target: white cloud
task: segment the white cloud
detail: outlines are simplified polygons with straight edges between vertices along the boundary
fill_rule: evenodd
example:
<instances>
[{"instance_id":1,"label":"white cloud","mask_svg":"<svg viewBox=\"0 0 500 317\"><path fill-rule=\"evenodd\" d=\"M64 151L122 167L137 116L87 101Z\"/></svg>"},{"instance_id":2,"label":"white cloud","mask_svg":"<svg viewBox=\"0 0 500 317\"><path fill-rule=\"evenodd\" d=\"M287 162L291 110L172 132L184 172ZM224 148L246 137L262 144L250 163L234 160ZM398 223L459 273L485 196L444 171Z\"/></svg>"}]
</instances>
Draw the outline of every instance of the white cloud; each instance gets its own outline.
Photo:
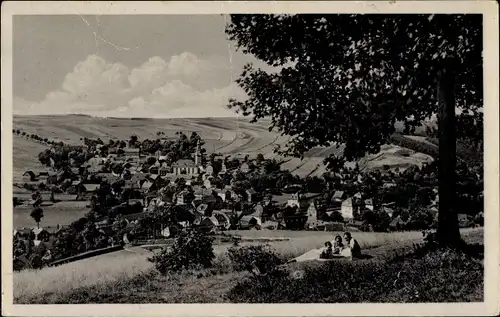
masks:
<instances>
[{"instance_id":1,"label":"white cloud","mask_svg":"<svg viewBox=\"0 0 500 317\"><path fill-rule=\"evenodd\" d=\"M192 117L215 116L233 116L237 115L226 107L229 98L245 99L246 95L237 85L231 82L232 73L228 62L215 58L204 60L191 53L182 53L166 61L160 57L152 57L137 68L131 69L121 63L109 63L99 56L91 55L76 65L71 73L67 74L60 90L48 93L43 101L37 103L15 98L14 103L14 114L63 114L76 113L100 116L141 117Z\"/></svg>"}]
</instances>

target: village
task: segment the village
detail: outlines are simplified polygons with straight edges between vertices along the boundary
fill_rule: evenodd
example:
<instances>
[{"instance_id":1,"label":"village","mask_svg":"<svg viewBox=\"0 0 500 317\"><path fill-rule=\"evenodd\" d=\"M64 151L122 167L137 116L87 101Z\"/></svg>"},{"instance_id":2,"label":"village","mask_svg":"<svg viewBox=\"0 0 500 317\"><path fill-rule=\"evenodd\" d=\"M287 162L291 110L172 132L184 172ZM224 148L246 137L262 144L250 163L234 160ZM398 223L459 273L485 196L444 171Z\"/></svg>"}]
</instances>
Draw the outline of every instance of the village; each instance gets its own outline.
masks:
<instances>
[{"instance_id":1,"label":"village","mask_svg":"<svg viewBox=\"0 0 500 317\"><path fill-rule=\"evenodd\" d=\"M51 146L39 155L39 160L48 169L44 172L25 171L25 183L13 185L31 193L30 200L14 195L14 206L28 206L34 208L30 215L37 224L36 228L16 228L14 233L17 244L18 260L28 249L21 241L33 240L34 246L41 249L41 261L45 264L87 251L132 243L138 244L157 243L175 236L180 230L193 229L214 233L233 230L393 231L398 230L421 230L433 227L437 220L437 198L435 189L423 199L427 213L408 213L392 198L399 187L396 182L418 173L432 175L418 168L401 171L388 168L367 172L361 171L358 164L324 175L323 179L317 177L302 179L280 168L281 162L264 158L262 154L252 155L208 155L202 147L203 141L194 131L190 137L180 132L176 140L160 138L154 141L140 141L133 135L128 142L111 140L106 144L101 140L83 139L84 145L78 146L44 140L33 135L27 137ZM71 224L43 225L43 207L59 204L64 199L84 203L88 213ZM461 227L472 225L473 220L469 215L460 214ZM77 239L82 240L78 248L73 245Z\"/></svg>"}]
</instances>

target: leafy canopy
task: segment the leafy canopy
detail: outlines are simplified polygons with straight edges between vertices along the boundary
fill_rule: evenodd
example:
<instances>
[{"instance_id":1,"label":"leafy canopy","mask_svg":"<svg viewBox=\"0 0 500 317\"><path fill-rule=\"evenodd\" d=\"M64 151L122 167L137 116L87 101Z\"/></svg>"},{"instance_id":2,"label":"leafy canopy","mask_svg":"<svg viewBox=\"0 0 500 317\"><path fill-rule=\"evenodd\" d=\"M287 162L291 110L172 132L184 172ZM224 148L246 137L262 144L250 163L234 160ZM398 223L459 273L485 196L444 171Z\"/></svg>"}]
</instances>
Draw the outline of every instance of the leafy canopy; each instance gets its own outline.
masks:
<instances>
[{"instance_id":1,"label":"leafy canopy","mask_svg":"<svg viewBox=\"0 0 500 317\"><path fill-rule=\"evenodd\" d=\"M280 151L284 154L299 156L312 147L345 144L344 157L349 160L363 156L367 152L377 152L382 144L394 133L396 122L403 122L406 132L410 133L437 112L437 91L436 78L443 68L457 72L455 90L457 106L465 110L464 115L478 120L483 97L482 86L482 15L312 15L239 15L231 15L231 21L226 28L227 36L245 53L251 54L270 65L282 68L276 72L269 72L246 65L237 83L249 95L247 100L230 100L229 107L247 116L252 116L253 122L266 117L271 119L271 128L293 137L290 144Z\"/></svg>"}]
</instances>

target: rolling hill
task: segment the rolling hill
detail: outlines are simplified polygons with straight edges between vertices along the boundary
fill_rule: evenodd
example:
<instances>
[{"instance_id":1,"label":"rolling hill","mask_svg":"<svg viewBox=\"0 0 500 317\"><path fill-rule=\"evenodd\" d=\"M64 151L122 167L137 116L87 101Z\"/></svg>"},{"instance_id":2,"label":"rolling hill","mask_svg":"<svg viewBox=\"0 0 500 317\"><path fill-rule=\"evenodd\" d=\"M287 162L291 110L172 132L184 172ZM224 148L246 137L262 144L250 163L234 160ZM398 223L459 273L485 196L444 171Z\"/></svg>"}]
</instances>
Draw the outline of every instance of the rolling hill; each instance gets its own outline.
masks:
<instances>
[{"instance_id":1,"label":"rolling hill","mask_svg":"<svg viewBox=\"0 0 500 317\"><path fill-rule=\"evenodd\" d=\"M269 121L250 123L249 118L187 118L165 119L132 118L128 119L120 118L104 118L81 115L67 115L63 116L13 116L13 127L29 134L33 133L54 140L60 140L66 143L75 144L81 144L81 138L100 138L104 140L113 139L123 139L128 140L133 133L141 139L150 138L157 138L157 132L164 132L167 138L176 138L175 133L181 131L188 134L192 132L198 133L205 141L204 146L208 153L216 152L236 156L244 155L255 156L260 152L267 158L277 157L273 150L277 146L284 146L290 138L268 130ZM322 160L332 153L341 154L343 150L343 146L333 147L327 148L314 148L306 153L303 160L295 158L282 158L287 160L282 167L290 170L295 174L302 176L320 176L326 171ZM413 165L419 165L431 158L425 155L417 155L403 156L398 154L399 147L389 145L384 147L380 153L368 156L360 161L368 168L376 168L386 165L396 165L401 168ZM18 137L14 137L14 155L21 160L14 160L15 175L27 169L36 167L38 161L36 155L43 149L43 145Z\"/></svg>"}]
</instances>

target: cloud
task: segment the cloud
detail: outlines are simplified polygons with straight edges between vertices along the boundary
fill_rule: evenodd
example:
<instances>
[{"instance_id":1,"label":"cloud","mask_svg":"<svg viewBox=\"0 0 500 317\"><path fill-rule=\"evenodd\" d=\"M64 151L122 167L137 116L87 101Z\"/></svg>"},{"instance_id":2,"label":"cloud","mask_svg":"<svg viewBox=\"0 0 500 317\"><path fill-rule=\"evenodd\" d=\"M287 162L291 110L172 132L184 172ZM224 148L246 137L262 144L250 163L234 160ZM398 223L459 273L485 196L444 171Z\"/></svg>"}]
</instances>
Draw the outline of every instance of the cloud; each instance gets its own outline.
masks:
<instances>
[{"instance_id":1,"label":"cloud","mask_svg":"<svg viewBox=\"0 0 500 317\"><path fill-rule=\"evenodd\" d=\"M99 116L136 117L192 117L215 116L233 116L237 115L226 107L229 98L246 99L246 94L231 80L235 76L229 62L219 58L201 59L191 53L186 52L179 55L173 56L167 61L158 56L152 57L137 68L130 69L125 65L118 63L109 63L100 56L92 55L75 65L73 71L66 75L60 89L49 93L42 102L32 102L18 98L14 98L14 114L66 114L75 113Z\"/></svg>"}]
</instances>

